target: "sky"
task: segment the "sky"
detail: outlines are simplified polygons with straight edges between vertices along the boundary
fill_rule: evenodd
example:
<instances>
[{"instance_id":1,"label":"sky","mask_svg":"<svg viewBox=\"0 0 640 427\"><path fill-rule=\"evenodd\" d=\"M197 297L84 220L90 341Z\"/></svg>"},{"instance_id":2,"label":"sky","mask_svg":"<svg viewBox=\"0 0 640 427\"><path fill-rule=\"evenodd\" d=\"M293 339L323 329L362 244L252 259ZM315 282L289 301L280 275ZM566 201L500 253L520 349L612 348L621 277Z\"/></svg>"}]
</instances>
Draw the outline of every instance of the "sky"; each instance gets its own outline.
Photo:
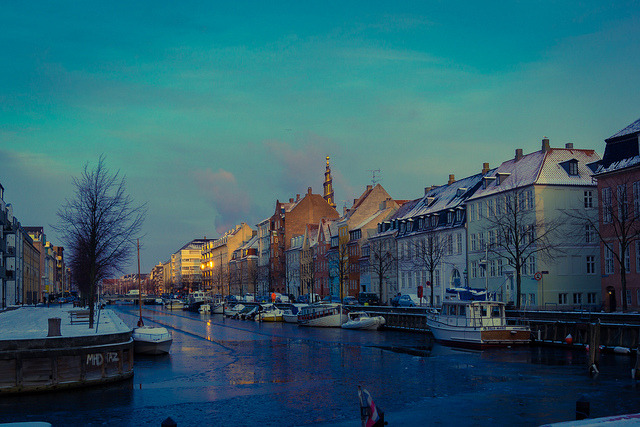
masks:
<instances>
[{"instance_id":1,"label":"sky","mask_svg":"<svg viewBox=\"0 0 640 427\"><path fill-rule=\"evenodd\" d=\"M484 161L494 167L513 156L517 147L528 153L540 149L542 137L549 137L552 147L574 146L604 152L604 140L640 117L640 3L636 1L520 1L292 2L123 1L97 2L36 0L29 2L4 2L0 8L0 183L5 189L4 199L24 226L43 225L48 239L57 246L62 238L50 227L58 223L56 213L73 192L72 179L105 155L107 168L126 178L127 190L136 202L147 203L148 211L142 234L141 269L146 273L194 238L215 238L242 221L253 226L273 213L276 203L306 192L308 187L321 194L326 156L330 156L336 200L340 212L362 193L374 175L394 199L418 199L427 186L446 183L449 173L461 178L480 172ZM122 268L128 273L137 270L134 260Z\"/></svg>"}]
</instances>

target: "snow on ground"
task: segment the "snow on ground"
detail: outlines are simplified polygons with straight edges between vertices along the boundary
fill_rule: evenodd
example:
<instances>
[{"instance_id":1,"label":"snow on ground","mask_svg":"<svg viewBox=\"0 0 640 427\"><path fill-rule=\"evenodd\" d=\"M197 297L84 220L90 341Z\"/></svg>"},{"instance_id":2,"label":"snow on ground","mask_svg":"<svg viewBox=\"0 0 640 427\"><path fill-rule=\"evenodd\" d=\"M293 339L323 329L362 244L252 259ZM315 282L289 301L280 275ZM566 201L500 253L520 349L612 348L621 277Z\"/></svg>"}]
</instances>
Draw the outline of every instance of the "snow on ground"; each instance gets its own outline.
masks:
<instances>
[{"instance_id":1,"label":"snow on ground","mask_svg":"<svg viewBox=\"0 0 640 427\"><path fill-rule=\"evenodd\" d=\"M48 334L48 318L61 318L61 337L68 337L125 332L132 330L111 310L100 310L98 323L98 310L95 314L94 328L89 329L88 322L71 324L70 312L80 310L69 304L46 307L22 307L0 313L0 340L25 339L46 338Z\"/></svg>"}]
</instances>

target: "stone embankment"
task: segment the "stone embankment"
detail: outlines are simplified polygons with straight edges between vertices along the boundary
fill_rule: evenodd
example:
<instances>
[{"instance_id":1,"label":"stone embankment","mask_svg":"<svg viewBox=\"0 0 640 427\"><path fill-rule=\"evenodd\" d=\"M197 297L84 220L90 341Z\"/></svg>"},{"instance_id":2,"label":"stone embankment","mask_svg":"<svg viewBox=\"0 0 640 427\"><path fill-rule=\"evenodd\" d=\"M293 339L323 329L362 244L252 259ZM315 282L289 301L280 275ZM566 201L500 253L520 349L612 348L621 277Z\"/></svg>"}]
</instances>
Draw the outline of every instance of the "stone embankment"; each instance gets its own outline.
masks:
<instances>
[{"instance_id":1,"label":"stone embankment","mask_svg":"<svg viewBox=\"0 0 640 427\"><path fill-rule=\"evenodd\" d=\"M26 307L0 313L0 395L14 393L35 392L85 386L123 380L133 376L133 342L130 330L112 310L101 310L93 327L89 328L88 317L85 310L75 310L69 306L52 308L42 307Z\"/></svg>"}]
</instances>

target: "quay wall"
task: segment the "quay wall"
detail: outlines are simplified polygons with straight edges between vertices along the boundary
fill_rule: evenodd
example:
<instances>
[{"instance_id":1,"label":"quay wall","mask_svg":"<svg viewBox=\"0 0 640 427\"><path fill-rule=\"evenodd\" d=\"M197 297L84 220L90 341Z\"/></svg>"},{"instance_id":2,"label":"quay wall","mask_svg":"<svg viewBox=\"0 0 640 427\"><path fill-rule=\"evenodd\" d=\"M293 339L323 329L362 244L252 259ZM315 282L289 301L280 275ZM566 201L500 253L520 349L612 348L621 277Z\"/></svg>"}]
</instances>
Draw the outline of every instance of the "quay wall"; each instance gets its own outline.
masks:
<instances>
[{"instance_id":1,"label":"quay wall","mask_svg":"<svg viewBox=\"0 0 640 427\"><path fill-rule=\"evenodd\" d=\"M53 337L34 339L4 340L0 341L0 395L45 391L107 383L127 379L133 377L133 340L130 332L72 337Z\"/></svg>"},{"instance_id":2,"label":"quay wall","mask_svg":"<svg viewBox=\"0 0 640 427\"><path fill-rule=\"evenodd\" d=\"M532 333L532 343L543 345L559 345L568 346L564 339L570 334L572 338L572 345L578 347L587 347L590 338L589 334L590 326L599 323L599 344L607 349L618 347L633 349L638 348L640 333L640 314L632 313L569 312L551 311L529 311L507 310L507 319L509 323L530 325ZM402 307L374 306L357 307L373 315L379 315L386 318L385 328L425 333L429 331L426 321L427 309L418 307L414 308Z\"/></svg>"}]
</instances>

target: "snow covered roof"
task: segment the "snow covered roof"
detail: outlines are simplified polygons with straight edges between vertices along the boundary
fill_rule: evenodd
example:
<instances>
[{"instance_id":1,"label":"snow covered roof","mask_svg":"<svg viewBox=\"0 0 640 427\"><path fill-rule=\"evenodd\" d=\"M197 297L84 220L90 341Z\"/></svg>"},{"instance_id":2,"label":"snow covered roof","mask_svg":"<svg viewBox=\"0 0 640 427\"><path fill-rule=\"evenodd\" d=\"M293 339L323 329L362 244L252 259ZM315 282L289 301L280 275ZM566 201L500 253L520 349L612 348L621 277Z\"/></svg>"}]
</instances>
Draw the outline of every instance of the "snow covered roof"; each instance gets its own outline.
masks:
<instances>
[{"instance_id":1,"label":"snow covered roof","mask_svg":"<svg viewBox=\"0 0 640 427\"><path fill-rule=\"evenodd\" d=\"M483 175L480 173L462 179L449 184L434 188L429 191L407 212L403 216L399 216L398 219L405 219L442 211L448 209L453 209L459 206L471 195L481 182ZM492 169L487 175L491 174L496 169Z\"/></svg>"},{"instance_id":2,"label":"snow covered roof","mask_svg":"<svg viewBox=\"0 0 640 427\"><path fill-rule=\"evenodd\" d=\"M502 163L498 168L491 171L485 176L486 185L479 188L468 200L472 200L514 189L526 187L534 184L553 185L594 185L592 179L593 171L586 165L600 160L600 156L593 150L566 148L552 148L547 151L540 150L523 156L520 160L511 159ZM575 161L577 165L577 174L572 175L564 163Z\"/></svg>"},{"instance_id":3,"label":"snow covered roof","mask_svg":"<svg viewBox=\"0 0 640 427\"><path fill-rule=\"evenodd\" d=\"M607 139L607 141L616 138L640 132L640 119L639 119L634 122L618 132Z\"/></svg>"}]
</instances>

